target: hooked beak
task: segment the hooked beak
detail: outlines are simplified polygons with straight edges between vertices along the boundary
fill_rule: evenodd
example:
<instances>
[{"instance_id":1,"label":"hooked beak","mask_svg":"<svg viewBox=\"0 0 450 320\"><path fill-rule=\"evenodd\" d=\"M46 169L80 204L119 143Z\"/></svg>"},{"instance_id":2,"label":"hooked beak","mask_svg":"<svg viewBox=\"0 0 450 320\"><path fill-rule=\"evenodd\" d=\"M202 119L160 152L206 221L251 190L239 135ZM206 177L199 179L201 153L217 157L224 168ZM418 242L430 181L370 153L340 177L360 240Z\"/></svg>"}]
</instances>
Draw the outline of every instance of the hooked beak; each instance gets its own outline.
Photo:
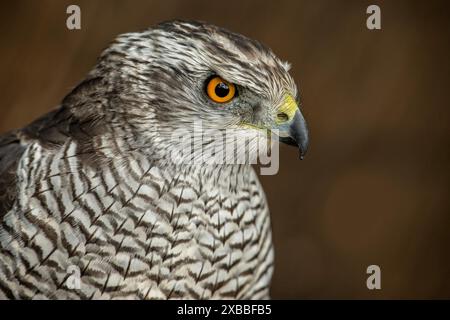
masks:
<instances>
[{"instance_id":1,"label":"hooked beak","mask_svg":"<svg viewBox=\"0 0 450 320\"><path fill-rule=\"evenodd\" d=\"M300 152L300 159L303 159L307 151L309 142L309 136L306 122L295 101L291 95L287 95L284 103L280 108L278 112L279 118L277 122L277 128L279 132L279 140L284 143L298 147Z\"/></svg>"}]
</instances>

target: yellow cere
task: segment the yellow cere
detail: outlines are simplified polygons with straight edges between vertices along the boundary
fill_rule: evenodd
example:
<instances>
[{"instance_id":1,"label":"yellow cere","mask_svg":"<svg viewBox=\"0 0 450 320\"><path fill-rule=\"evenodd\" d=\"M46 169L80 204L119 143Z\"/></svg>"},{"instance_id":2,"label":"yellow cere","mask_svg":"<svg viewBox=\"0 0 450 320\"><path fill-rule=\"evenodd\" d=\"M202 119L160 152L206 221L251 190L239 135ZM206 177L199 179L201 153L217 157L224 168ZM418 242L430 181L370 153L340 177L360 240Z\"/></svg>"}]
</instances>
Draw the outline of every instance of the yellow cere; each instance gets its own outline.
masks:
<instances>
[{"instance_id":1,"label":"yellow cere","mask_svg":"<svg viewBox=\"0 0 450 320\"><path fill-rule=\"evenodd\" d=\"M289 121L293 119L296 111L298 110L298 106L295 100L291 95L287 94L288 95L285 95L283 104L281 105L277 111L279 113L284 113L288 117L287 121ZM255 124L245 123L240 123L238 127L250 129L265 130L269 130L266 128ZM277 124L281 124L286 121L284 121L277 119L276 118L276 122Z\"/></svg>"},{"instance_id":2,"label":"yellow cere","mask_svg":"<svg viewBox=\"0 0 450 320\"><path fill-rule=\"evenodd\" d=\"M288 117L289 120L292 120L296 111L298 110L298 106L294 98L289 94L287 94L286 96L285 94L284 102L280 107L278 110L279 113L285 113Z\"/></svg>"}]
</instances>

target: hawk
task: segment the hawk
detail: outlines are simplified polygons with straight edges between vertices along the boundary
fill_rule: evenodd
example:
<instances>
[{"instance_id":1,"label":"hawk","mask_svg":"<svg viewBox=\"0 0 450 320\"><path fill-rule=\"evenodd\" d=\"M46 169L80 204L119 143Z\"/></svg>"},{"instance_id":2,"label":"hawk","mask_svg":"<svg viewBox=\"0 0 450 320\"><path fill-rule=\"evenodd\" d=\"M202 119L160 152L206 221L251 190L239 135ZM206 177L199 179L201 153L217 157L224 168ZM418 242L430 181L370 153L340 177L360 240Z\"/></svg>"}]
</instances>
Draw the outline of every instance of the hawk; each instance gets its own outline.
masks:
<instances>
[{"instance_id":1,"label":"hawk","mask_svg":"<svg viewBox=\"0 0 450 320\"><path fill-rule=\"evenodd\" d=\"M178 130L195 126L200 119L204 128L229 131L232 138L248 138L250 147L257 141L271 141L265 133L277 131L280 140L298 146L302 158L308 146L308 130L298 105L299 97L296 85L289 73L289 64L282 61L268 48L257 41L203 22L169 21L141 32L120 35L103 52L87 77L64 98L58 108L23 128L8 133L0 138L0 299L263 299L268 298L274 258L269 212L263 189L251 164L206 163L191 157L189 162L172 134ZM206 134L193 134L193 143Z\"/></svg>"}]
</instances>

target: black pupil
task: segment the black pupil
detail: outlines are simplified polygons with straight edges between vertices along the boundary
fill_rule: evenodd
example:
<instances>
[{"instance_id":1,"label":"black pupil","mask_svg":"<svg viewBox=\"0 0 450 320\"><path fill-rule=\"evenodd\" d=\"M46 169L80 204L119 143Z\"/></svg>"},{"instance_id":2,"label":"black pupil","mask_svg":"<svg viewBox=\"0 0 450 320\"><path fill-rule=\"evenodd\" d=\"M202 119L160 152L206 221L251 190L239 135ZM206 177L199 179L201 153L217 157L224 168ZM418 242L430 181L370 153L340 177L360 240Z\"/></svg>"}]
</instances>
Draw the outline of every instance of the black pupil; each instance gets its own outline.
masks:
<instances>
[{"instance_id":1,"label":"black pupil","mask_svg":"<svg viewBox=\"0 0 450 320\"><path fill-rule=\"evenodd\" d=\"M228 85L223 82L220 82L215 88L215 93L217 96L222 98L227 96L230 90L229 89Z\"/></svg>"}]
</instances>

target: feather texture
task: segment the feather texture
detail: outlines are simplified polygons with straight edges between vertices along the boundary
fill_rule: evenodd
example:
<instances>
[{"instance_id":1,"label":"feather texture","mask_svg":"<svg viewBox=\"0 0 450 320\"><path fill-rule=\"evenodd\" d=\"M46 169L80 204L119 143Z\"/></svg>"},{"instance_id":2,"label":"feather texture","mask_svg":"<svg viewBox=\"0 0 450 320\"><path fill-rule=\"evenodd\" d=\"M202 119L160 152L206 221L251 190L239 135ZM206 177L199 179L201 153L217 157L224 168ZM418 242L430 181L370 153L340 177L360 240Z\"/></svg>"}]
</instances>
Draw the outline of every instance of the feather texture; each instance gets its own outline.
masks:
<instances>
[{"instance_id":1,"label":"feather texture","mask_svg":"<svg viewBox=\"0 0 450 320\"><path fill-rule=\"evenodd\" d=\"M82 82L67 95L59 108L26 127L3 136L0 141L0 298L23 299L105 299L118 298L151 299L186 298L198 299L219 298L257 299L269 297L269 288L273 267L273 250L269 214L265 196L256 174L249 164L208 165L196 163L173 164L167 154L178 149L169 134L178 128L187 128L200 118L208 128L224 129L232 127L241 120L267 124L286 91L297 97L297 89L283 62L259 42L204 23L175 21L165 23L140 33L131 33L120 36L104 51L95 67ZM206 98L203 82L212 74L217 74L238 85L239 99L219 107ZM77 276L81 286L74 288L67 285L73 276ZM251 143L260 138L255 130L247 132Z\"/></svg>"}]
</instances>

